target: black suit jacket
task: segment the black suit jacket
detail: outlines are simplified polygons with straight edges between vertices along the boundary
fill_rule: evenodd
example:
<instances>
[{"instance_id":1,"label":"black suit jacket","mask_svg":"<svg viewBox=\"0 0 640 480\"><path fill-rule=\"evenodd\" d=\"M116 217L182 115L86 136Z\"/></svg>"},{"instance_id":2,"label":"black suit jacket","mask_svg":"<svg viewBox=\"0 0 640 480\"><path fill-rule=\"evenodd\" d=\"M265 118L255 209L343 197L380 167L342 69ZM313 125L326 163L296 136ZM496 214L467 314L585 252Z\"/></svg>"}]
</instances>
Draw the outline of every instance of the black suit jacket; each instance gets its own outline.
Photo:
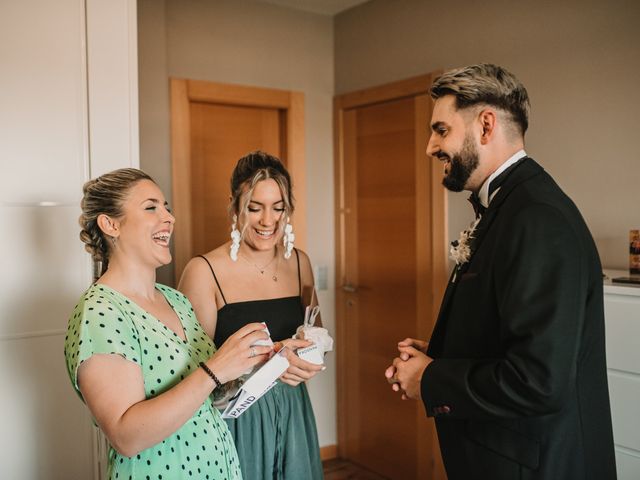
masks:
<instances>
[{"instance_id":1,"label":"black suit jacket","mask_svg":"<svg viewBox=\"0 0 640 480\"><path fill-rule=\"evenodd\" d=\"M602 271L597 251L589 231L577 208L552 179L534 160L525 157L509 174L479 223L472 244L472 258L467 264L456 268L448 285L427 353L435 360L425 370L421 384L421 393L428 415L435 417L443 457L449 480L579 479L610 480L616 477L605 355Z\"/></svg>"}]
</instances>

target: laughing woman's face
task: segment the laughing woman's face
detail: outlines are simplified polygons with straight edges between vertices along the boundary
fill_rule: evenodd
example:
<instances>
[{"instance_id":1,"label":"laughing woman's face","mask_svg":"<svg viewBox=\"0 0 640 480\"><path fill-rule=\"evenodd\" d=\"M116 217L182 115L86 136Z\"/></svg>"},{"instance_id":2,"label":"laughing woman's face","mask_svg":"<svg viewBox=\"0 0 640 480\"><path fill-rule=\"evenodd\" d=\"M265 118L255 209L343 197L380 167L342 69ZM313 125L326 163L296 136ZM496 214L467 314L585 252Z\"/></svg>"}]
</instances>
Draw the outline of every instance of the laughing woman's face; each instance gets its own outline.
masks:
<instances>
[{"instance_id":1,"label":"laughing woman's face","mask_svg":"<svg viewBox=\"0 0 640 480\"><path fill-rule=\"evenodd\" d=\"M282 238L281 223L282 216L285 214L285 203L279 187L275 180L271 179L266 179L257 183L254 189L249 202L247 212L243 219L246 223L246 228L244 231L244 240L247 245L253 249L263 251L273 249ZM240 230L244 229L245 225L239 225Z\"/></svg>"}]
</instances>

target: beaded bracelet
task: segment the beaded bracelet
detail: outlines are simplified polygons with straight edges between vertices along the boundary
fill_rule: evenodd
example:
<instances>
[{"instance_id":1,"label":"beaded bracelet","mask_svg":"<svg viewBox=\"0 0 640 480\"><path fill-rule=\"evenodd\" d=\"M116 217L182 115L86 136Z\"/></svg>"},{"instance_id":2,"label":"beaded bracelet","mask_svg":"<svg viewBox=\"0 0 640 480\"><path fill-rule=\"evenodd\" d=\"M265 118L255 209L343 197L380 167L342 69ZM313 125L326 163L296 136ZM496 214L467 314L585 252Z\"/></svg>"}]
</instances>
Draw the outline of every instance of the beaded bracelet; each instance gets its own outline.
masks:
<instances>
[{"instance_id":1,"label":"beaded bracelet","mask_svg":"<svg viewBox=\"0 0 640 480\"><path fill-rule=\"evenodd\" d=\"M208 375L215 383L217 388L222 386L222 384L215 374L211 370L204 362L200 362L200 366Z\"/></svg>"}]
</instances>

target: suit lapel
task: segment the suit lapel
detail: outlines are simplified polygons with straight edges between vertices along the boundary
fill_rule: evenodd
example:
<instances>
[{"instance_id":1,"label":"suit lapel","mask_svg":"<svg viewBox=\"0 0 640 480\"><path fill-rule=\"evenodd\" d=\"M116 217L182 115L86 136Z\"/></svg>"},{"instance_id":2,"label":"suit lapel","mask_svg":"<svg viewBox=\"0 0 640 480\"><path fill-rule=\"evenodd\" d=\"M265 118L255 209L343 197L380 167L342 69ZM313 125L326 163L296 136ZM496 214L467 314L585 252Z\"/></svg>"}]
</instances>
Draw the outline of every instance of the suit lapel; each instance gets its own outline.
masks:
<instances>
[{"instance_id":1,"label":"suit lapel","mask_svg":"<svg viewBox=\"0 0 640 480\"><path fill-rule=\"evenodd\" d=\"M525 157L511 171L491 201L489 206L476 227L471 246L471 259L465 264L455 266L444 294L441 306L429 345L428 353L431 357L440 355L446 320L448 316L448 311L461 275L470 267L474 255L480 247L489 229L499 213L502 204L513 190L520 184L530 178L543 172L543 168L529 157Z\"/></svg>"},{"instance_id":2,"label":"suit lapel","mask_svg":"<svg viewBox=\"0 0 640 480\"><path fill-rule=\"evenodd\" d=\"M520 184L530 178L544 171L533 159L526 157L518 163L504 180L501 186L490 203L485 213L477 226L472 247L473 254L478 250L484 239L490 227L497 216L501 206L512 191Z\"/></svg>"},{"instance_id":3,"label":"suit lapel","mask_svg":"<svg viewBox=\"0 0 640 480\"><path fill-rule=\"evenodd\" d=\"M427 351L427 355L433 358L441 357L442 347L442 338L444 334L444 327L446 315L450 301L453 295L457 283L455 279L458 274L459 267L456 265L453 270L446 288L438 315L437 319L432 332Z\"/></svg>"}]
</instances>

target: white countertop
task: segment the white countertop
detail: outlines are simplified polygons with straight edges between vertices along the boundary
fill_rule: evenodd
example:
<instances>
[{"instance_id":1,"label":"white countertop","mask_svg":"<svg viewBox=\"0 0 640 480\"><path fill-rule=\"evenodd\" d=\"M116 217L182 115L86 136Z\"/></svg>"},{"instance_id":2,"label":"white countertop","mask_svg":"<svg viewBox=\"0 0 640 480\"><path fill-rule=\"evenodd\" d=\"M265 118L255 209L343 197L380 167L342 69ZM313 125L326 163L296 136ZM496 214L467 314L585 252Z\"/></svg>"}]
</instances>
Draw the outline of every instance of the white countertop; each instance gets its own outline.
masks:
<instances>
[{"instance_id":1,"label":"white countertop","mask_svg":"<svg viewBox=\"0 0 640 480\"><path fill-rule=\"evenodd\" d=\"M619 270L603 269L606 276L603 281L604 283L604 294L610 294L634 296L640 297L640 285L619 283L612 283L610 278L630 276L628 270Z\"/></svg>"}]
</instances>

